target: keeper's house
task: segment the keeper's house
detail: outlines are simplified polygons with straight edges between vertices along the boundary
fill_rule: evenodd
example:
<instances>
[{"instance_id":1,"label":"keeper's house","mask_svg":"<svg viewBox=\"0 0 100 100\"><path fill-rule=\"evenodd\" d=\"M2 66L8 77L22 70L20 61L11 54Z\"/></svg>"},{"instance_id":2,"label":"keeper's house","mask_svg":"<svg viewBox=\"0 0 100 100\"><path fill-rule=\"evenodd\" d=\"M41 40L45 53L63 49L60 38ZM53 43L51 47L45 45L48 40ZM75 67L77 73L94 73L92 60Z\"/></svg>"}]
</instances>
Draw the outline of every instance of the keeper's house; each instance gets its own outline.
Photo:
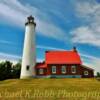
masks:
<instances>
[{"instance_id":1,"label":"keeper's house","mask_svg":"<svg viewBox=\"0 0 100 100\"><path fill-rule=\"evenodd\" d=\"M42 63L37 63L35 67L36 72L36 76L39 77L44 77L59 78L90 78L94 77L94 71L93 69L83 65L79 54L78 53L78 52L74 46L74 49L70 51L46 51L45 56L45 61Z\"/></svg>"}]
</instances>

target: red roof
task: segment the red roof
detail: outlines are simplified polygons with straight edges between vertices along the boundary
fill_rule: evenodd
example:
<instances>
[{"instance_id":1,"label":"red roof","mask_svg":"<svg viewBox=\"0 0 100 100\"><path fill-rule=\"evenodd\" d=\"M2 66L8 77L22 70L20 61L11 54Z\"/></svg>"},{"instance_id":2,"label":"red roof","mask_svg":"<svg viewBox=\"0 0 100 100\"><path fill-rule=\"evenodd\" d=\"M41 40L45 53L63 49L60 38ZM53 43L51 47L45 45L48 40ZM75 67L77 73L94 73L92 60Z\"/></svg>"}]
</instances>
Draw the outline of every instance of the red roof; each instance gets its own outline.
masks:
<instances>
[{"instance_id":1,"label":"red roof","mask_svg":"<svg viewBox=\"0 0 100 100\"><path fill-rule=\"evenodd\" d=\"M47 51L45 57L46 55L45 60L46 64L82 64L81 58L80 57L78 53L79 52L71 51Z\"/></svg>"},{"instance_id":2,"label":"red roof","mask_svg":"<svg viewBox=\"0 0 100 100\"><path fill-rule=\"evenodd\" d=\"M43 61L42 63L38 63L36 64L36 68L46 68L46 65Z\"/></svg>"},{"instance_id":3,"label":"red roof","mask_svg":"<svg viewBox=\"0 0 100 100\"><path fill-rule=\"evenodd\" d=\"M95 70L94 69L89 67L85 65L81 65L81 67L91 70Z\"/></svg>"}]
</instances>

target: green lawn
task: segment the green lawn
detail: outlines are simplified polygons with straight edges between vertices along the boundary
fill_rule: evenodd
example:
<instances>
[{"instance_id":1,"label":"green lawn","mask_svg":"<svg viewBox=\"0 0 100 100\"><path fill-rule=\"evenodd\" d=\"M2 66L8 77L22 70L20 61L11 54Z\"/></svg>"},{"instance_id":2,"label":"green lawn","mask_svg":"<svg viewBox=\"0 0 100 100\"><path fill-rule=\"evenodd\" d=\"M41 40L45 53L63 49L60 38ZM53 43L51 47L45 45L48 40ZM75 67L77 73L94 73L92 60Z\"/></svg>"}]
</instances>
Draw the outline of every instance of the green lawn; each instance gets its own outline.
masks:
<instances>
[{"instance_id":1,"label":"green lawn","mask_svg":"<svg viewBox=\"0 0 100 100\"><path fill-rule=\"evenodd\" d=\"M20 79L14 80L10 80L0 81L0 100L100 100L100 81L99 81L95 79L74 79L70 78L72 79L35 79L19 80Z\"/></svg>"}]
</instances>

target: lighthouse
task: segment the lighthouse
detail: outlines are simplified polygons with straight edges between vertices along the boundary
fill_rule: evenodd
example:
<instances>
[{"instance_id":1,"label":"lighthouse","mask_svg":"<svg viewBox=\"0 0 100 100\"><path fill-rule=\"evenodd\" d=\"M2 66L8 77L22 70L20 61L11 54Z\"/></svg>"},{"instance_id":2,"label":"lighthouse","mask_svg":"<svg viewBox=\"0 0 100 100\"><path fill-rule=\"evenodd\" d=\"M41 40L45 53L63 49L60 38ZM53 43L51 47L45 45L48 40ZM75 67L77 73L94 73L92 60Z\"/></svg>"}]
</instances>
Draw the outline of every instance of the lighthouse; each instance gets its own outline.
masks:
<instances>
[{"instance_id":1,"label":"lighthouse","mask_svg":"<svg viewBox=\"0 0 100 100\"><path fill-rule=\"evenodd\" d=\"M24 79L31 78L35 76L35 71L36 57L35 42L35 31L36 23L34 22L34 18L31 16L30 15L27 19L26 23L25 24L25 31L24 46L23 50L22 65L20 79Z\"/></svg>"}]
</instances>

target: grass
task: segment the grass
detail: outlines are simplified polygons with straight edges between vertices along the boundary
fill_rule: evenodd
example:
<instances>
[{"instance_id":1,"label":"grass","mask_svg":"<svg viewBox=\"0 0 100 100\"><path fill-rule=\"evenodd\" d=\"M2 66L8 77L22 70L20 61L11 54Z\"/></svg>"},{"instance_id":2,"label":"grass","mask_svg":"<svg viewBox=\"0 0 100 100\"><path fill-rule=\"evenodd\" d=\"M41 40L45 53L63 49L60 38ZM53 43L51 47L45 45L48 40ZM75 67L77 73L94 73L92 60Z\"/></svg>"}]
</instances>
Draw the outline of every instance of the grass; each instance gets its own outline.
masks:
<instances>
[{"instance_id":1,"label":"grass","mask_svg":"<svg viewBox=\"0 0 100 100\"><path fill-rule=\"evenodd\" d=\"M69 78L71 79L35 79L19 80L19 79L0 81L0 100L90 100L100 100L100 81L99 81L95 79L85 79L77 78L79 79L73 78L75 79Z\"/></svg>"}]
</instances>

